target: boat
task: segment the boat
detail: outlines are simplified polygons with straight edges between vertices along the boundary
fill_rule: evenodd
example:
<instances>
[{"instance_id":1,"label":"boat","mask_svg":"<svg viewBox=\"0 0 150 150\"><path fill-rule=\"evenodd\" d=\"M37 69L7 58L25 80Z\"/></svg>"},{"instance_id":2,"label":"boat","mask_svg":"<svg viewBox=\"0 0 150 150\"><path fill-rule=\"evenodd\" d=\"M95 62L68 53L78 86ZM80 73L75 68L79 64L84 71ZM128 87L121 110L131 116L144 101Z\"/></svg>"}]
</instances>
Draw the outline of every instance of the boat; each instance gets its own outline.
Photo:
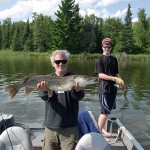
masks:
<instances>
[{"instance_id":1,"label":"boat","mask_svg":"<svg viewBox=\"0 0 150 150\"><path fill-rule=\"evenodd\" d=\"M25 150L23 149L30 150L42 150L43 141L44 137L44 127L42 124L36 123L19 123L15 121L15 119L14 115L10 114L0 114L0 150ZM84 136L88 136L87 135L91 137L90 140L95 136L97 140L92 140L95 142L91 142L91 148L87 148L86 150L137 150L145 150L125 127L118 118L108 118L106 125L106 130L112 134L112 136L108 138L104 138L100 133L94 133L92 130L91 132L84 135L79 141L77 145L78 147L79 143L83 144L82 140ZM96 128L98 128L96 120L92 112L88 111L90 117L92 121ZM100 143L104 143L105 141L106 145L105 148L95 148L95 145ZM82 150L80 149L75 149L78 150Z\"/></svg>"}]
</instances>

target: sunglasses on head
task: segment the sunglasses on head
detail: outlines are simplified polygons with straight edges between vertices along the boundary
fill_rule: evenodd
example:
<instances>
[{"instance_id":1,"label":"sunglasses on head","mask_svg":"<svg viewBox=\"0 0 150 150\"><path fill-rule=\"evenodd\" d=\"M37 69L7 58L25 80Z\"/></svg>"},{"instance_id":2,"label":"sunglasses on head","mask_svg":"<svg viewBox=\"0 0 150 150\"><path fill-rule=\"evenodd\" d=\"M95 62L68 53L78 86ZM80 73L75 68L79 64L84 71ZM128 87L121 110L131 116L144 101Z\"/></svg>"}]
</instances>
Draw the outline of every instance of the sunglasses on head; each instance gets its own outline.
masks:
<instances>
[{"instance_id":1,"label":"sunglasses on head","mask_svg":"<svg viewBox=\"0 0 150 150\"><path fill-rule=\"evenodd\" d=\"M61 64L59 63L66 64L67 62L67 60L55 60L55 62L54 60L55 64Z\"/></svg>"},{"instance_id":2,"label":"sunglasses on head","mask_svg":"<svg viewBox=\"0 0 150 150\"><path fill-rule=\"evenodd\" d=\"M111 46L103 46L103 48L108 48L109 49L113 47Z\"/></svg>"}]
</instances>

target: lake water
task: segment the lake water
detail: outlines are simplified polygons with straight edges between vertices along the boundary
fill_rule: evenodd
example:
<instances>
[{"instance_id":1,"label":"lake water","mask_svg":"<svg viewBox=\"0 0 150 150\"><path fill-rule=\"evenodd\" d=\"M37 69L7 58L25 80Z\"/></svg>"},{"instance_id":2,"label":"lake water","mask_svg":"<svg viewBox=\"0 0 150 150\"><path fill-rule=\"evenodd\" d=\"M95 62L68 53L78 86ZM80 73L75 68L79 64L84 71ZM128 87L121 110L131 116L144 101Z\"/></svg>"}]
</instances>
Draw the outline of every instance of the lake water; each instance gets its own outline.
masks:
<instances>
[{"instance_id":1,"label":"lake water","mask_svg":"<svg viewBox=\"0 0 150 150\"><path fill-rule=\"evenodd\" d=\"M149 62L131 62L127 60L123 60L119 62L119 67L120 73L125 82L128 86L128 90L125 94L118 89L117 100L117 109L112 112L111 116L118 117L121 121L140 143L144 148L146 150L150 150L150 79L150 75ZM27 96L24 93L23 89L21 89L14 99L11 101L8 93L4 91L4 87L8 84L13 83L20 81L22 77L32 73L37 74L49 74L55 70L52 68L48 57L26 57L24 56L14 57L5 56L4 58L0 57L0 112L14 114L16 121L27 123L28 122L36 122L43 123L44 115L44 102L37 96L37 92L36 90ZM97 85L92 85L85 88L85 97L80 103L80 110L91 110L97 118L99 114L99 107L98 92ZM90 60L82 59L84 60L76 59L72 59L69 63L69 71L79 74L82 74L91 76L95 76L94 72L95 60Z\"/></svg>"}]
</instances>

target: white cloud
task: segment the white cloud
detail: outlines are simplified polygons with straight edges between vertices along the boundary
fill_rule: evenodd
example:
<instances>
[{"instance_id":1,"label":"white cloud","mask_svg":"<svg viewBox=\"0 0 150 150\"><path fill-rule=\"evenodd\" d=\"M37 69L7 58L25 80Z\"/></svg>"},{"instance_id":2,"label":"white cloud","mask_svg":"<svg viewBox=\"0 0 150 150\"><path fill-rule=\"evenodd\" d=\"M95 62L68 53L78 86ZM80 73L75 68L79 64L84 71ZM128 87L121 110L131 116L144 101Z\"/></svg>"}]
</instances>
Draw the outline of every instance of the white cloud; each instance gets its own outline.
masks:
<instances>
[{"instance_id":1,"label":"white cloud","mask_svg":"<svg viewBox=\"0 0 150 150\"><path fill-rule=\"evenodd\" d=\"M26 20L29 16L31 19L33 11L34 12L37 12L38 14L43 13L41 14L52 16L50 17L55 17L54 13L54 11L55 13L58 8L58 4L61 2L58 0L44 0L44 3L43 1L35 0L22 0L24 1L18 0L20 1L16 1L18 2L14 4L14 6L8 9L6 9L0 12L0 19L12 18L12 20L19 20L17 19L21 20L25 18L26 16Z\"/></svg>"},{"instance_id":2,"label":"white cloud","mask_svg":"<svg viewBox=\"0 0 150 150\"><path fill-rule=\"evenodd\" d=\"M0 20L3 20L9 17L10 18L15 21L18 20L27 20L28 18L31 20L33 11L34 12L37 12L38 14L42 13L43 15L47 15L52 17L52 19L56 19L55 13L58 9L61 4L61 0L16 0L16 2L11 8L0 11ZM83 16L87 15L94 14L98 17L106 18L111 17L122 17L125 15L126 11L126 9L120 10L116 10L116 13L114 9L113 9L113 4L115 4L114 6L115 6L121 2L126 1L130 1L128 0L75 0L75 3L78 3L80 8L79 13ZM111 5L113 10L114 12L113 13L104 6L109 6L107 5ZM7 4L8 1L4 0L0 0L2 2ZM127 6L126 7L127 9Z\"/></svg>"},{"instance_id":3,"label":"white cloud","mask_svg":"<svg viewBox=\"0 0 150 150\"><path fill-rule=\"evenodd\" d=\"M138 21L138 18L133 18L132 21L133 23Z\"/></svg>"},{"instance_id":4,"label":"white cloud","mask_svg":"<svg viewBox=\"0 0 150 150\"><path fill-rule=\"evenodd\" d=\"M75 3L79 3L83 6L85 5L83 4L88 5L92 5L98 2L100 0L75 0Z\"/></svg>"},{"instance_id":5,"label":"white cloud","mask_svg":"<svg viewBox=\"0 0 150 150\"><path fill-rule=\"evenodd\" d=\"M10 18L17 18L18 19L27 15L31 8L32 7L28 4L30 3L24 3L26 2L23 3L19 1L19 2L15 4L17 5L15 5L9 9L6 9L0 12L0 17L1 19L5 19L9 17Z\"/></svg>"},{"instance_id":6,"label":"white cloud","mask_svg":"<svg viewBox=\"0 0 150 150\"><path fill-rule=\"evenodd\" d=\"M116 13L111 16L115 17L119 17L119 18L125 15L126 15L127 9L128 8L126 8L122 10L118 10Z\"/></svg>"},{"instance_id":7,"label":"white cloud","mask_svg":"<svg viewBox=\"0 0 150 150\"><path fill-rule=\"evenodd\" d=\"M38 14L42 13L46 15L53 16L54 18L53 14L54 16L54 12L56 12L58 8L58 6L60 2L59 0L45 0L44 2L42 1L37 1L35 0L32 2L33 12L37 12Z\"/></svg>"},{"instance_id":8,"label":"white cloud","mask_svg":"<svg viewBox=\"0 0 150 150\"><path fill-rule=\"evenodd\" d=\"M129 2L131 0L101 0L97 3L97 7L100 6L107 6L113 4L120 3L118 2L128 1Z\"/></svg>"},{"instance_id":9,"label":"white cloud","mask_svg":"<svg viewBox=\"0 0 150 150\"><path fill-rule=\"evenodd\" d=\"M101 1L97 3L97 7L100 6L108 6L108 5L116 3L118 0L101 0Z\"/></svg>"},{"instance_id":10,"label":"white cloud","mask_svg":"<svg viewBox=\"0 0 150 150\"><path fill-rule=\"evenodd\" d=\"M100 16L100 11L99 10L91 9L87 9L87 15L95 14L95 16Z\"/></svg>"},{"instance_id":11,"label":"white cloud","mask_svg":"<svg viewBox=\"0 0 150 150\"><path fill-rule=\"evenodd\" d=\"M104 8L103 7L101 11L102 15L101 17L103 18L107 18L110 17L110 14L108 10Z\"/></svg>"},{"instance_id":12,"label":"white cloud","mask_svg":"<svg viewBox=\"0 0 150 150\"><path fill-rule=\"evenodd\" d=\"M3 3L7 0L0 0L0 3Z\"/></svg>"},{"instance_id":13,"label":"white cloud","mask_svg":"<svg viewBox=\"0 0 150 150\"><path fill-rule=\"evenodd\" d=\"M87 11L83 10L80 9L79 11L80 15L84 17L87 13L85 12Z\"/></svg>"}]
</instances>

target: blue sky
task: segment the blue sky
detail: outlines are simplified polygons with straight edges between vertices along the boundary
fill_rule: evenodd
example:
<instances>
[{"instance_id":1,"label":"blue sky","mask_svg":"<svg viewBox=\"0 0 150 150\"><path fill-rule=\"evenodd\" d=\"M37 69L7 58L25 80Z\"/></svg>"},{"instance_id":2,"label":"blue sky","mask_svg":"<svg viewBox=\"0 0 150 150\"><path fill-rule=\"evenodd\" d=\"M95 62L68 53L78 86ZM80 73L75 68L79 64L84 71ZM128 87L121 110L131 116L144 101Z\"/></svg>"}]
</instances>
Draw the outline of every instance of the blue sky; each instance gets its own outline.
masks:
<instances>
[{"instance_id":1,"label":"blue sky","mask_svg":"<svg viewBox=\"0 0 150 150\"><path fill-rule=\"evenodd\" d=\"M118 17L122 19L124 19L129 2L131 6L132 16L132 20L133 22L137 21L137 13L139 9L140 8L144 8L148 18L149 16L150 18L150 11L149 7L150 5L150 1L148 0L75 0L76 3L79 3L80 10L80 14L83 16L87 15L94 14L99 17L105 18L112 17ZM42 13L44 15L48 15L52 17L52 19L56 19L56 15L53 13L57 11L59 7L57 6L61 4L61 0L0 0L0 21L1 21L7 18L11 18L13 22L14 21L25 21L29 18L30 19L32 19L32 12L37 12L38 14Z\"/></svg>"}]
</instances>

